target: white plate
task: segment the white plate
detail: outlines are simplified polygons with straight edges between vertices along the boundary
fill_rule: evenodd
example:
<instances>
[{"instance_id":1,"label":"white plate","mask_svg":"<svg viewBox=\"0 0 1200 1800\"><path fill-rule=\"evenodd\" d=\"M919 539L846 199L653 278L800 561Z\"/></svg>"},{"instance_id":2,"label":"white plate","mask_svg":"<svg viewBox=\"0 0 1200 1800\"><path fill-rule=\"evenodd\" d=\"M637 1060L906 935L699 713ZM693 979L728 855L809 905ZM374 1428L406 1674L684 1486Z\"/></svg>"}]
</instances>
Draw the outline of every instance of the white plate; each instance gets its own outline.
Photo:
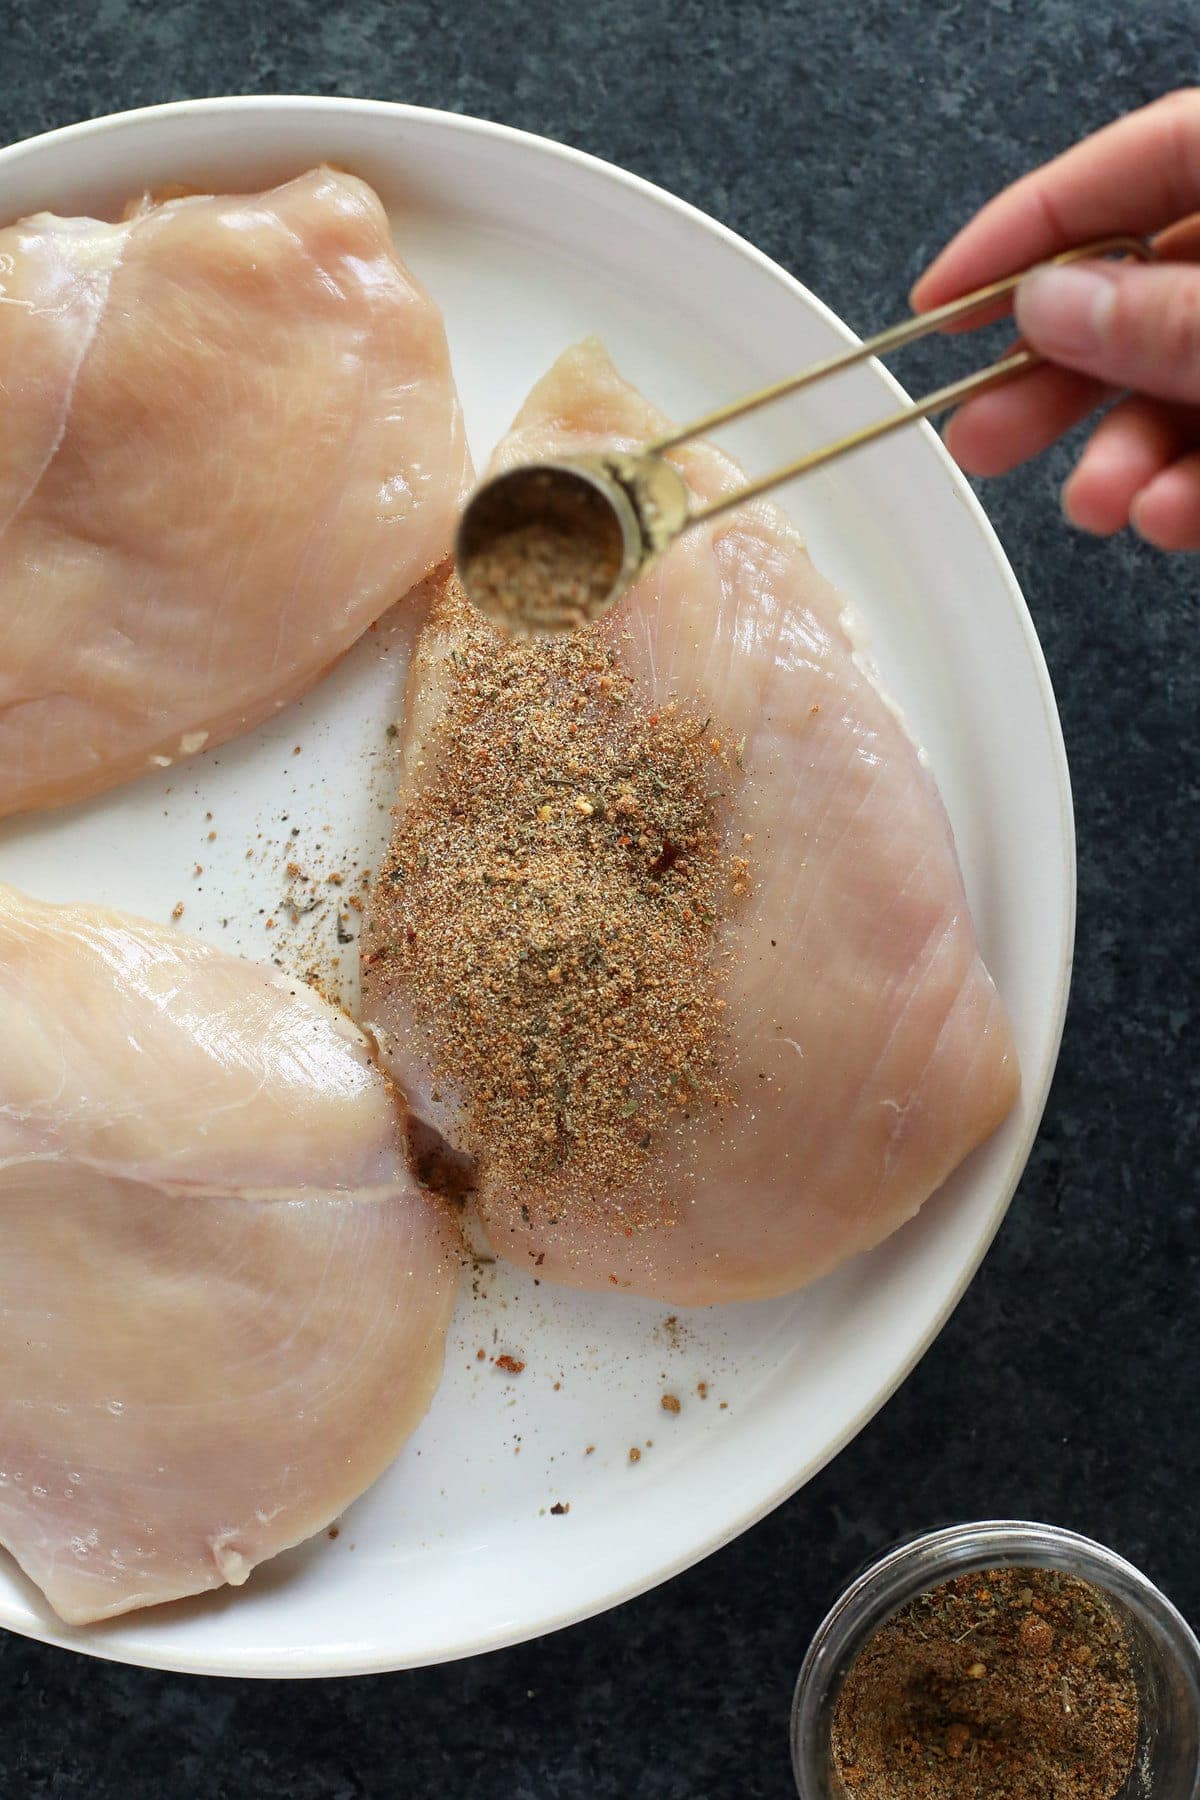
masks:
<instances>
[{"instance_id":1,"label":"white plate","mask_svg":"<svg viewBox=\"0 0 1200 1800\"><path fill-rule=\"evenodd\" d=\"M1026 1159L1047 1091L1064 1015L1073 927L1073 829L1065 754L1047 672L1018 586L982 511L927 427L904 433L793 489L789 501L821 567L854 599L872 632L883 674L930 752L951 817L985 956L1011 1012L1024 1075L1023 1099L1001 1130L898 1237L807 1292L782 1301L687 1313L671 1328L660 1305L551 1291L498 1266L467 1286L450 1335L446 1375L430 1416L386 1476L344 1519L337 1542L323 1538L262 1568L245 1589L76 1632L58 1626L29 1585L0 1556L0 1623L34 1637L127 1662L199 1672L305 1676L390 1669L460 1656L564 1626L648 1588L729 1540L802 1485L865 1424L941 1328L998 1227ZM327 158L372 180L391 209L400 250L443 305L474 450L482 458L550 359L581 334L600 333L622 369L670 413L683 419L851 341L845 326L779 267L700 213L632 176L560 146L480 121L388 104L324 99L251 98L178 104L78 125L0 152L0 212L117 212L132 193L175 181L221 190L260 186ZM46 898L103 901L163 920L184 899L184 926L252 956L284 953L288 934L264 928L281 892L283 845L296 824L301 859L371 862L384 842L395 675L386 630L372 635L311 697L247 739L73 811L9 825L0 835L0 876ZM895 403L900 391L878 367L866 367L727 435L755 468ZM474 1353L499 1346L525 1359L525 1373L509 1381ZM683 1399L678 1417L659 1407L665 1389Z\"/></svg>"}]
</instances>

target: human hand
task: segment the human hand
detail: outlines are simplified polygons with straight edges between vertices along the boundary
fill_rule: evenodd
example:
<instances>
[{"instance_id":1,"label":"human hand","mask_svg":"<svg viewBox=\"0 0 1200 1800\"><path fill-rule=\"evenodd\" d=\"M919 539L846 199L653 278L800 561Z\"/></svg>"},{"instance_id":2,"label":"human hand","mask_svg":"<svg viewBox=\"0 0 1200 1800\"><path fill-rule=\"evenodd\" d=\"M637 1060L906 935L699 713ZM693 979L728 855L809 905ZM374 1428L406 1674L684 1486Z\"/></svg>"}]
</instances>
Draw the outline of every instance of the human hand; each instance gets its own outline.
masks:
<instances>
[{"instance_id":1,"label":"human hand","mask_svg":"<svg viewBox=\"0 0 1200 1800\"><path fill-rule=\"evenodd\" d=\"M995 197L944 249L911 291L914 309L923 311L1089 239L1119 234L1158 234L1154 265L1092 261L1035 271L1020 284L1014 300L1022 339L1052 363L965 403L949 420L944 436L951 452L968 473L998 475L1039 452L1120 390L1130 390L1095 427L1062 494L1070 521L1091 532L1110 535L1128 525L1163 550L1200 550L1200 267L1181 259L1200 257L1200 213L1200 88L1172 94L1096 133Z\"/></svg>"}]
</instances>

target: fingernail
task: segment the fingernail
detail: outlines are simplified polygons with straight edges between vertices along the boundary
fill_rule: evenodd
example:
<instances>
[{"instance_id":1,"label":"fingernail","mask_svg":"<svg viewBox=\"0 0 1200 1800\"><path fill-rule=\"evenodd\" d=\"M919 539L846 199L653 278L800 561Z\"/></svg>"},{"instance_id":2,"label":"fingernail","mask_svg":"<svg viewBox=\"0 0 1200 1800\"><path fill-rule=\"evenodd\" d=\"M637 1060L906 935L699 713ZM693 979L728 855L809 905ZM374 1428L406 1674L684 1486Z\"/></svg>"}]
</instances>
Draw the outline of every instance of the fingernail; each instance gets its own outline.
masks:
<instances>
[{"instance_id":1,"label":"fingernail","mask_svg":"<svg viewBox=\"0 0 1200 1800\"><path fill-rule=\"evenodd\" d=\"M1035 270L1017 288L1015 311L1020 332L1037 349L1052 357L1085 358L1103 347L1116 297L1115 282L1107 268L1062 266Z\"/></svg>"}]
</instances>

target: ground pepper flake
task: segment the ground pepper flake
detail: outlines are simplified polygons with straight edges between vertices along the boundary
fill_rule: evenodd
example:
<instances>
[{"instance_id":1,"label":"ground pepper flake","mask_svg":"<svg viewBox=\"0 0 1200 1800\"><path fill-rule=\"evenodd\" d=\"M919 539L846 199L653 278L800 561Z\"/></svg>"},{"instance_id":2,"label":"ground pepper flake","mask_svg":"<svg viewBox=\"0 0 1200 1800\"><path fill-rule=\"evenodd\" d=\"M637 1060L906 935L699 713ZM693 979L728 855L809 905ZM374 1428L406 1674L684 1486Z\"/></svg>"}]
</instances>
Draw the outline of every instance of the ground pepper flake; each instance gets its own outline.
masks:
<instances>
[{"instance_id":1,"label":"ground pepper flake","mask_svg":"<svg viewBox=\"0 0 1200 1800\"><path fill-rule=\"evenodd\" d=\"M674 703L646 712L616 651L617 634L601 623L552 639L507 637L487 624L449 579L430 624L448 700L421 753L425 771L402 810L373 896L364 970L364 1004L386 1008L388 988L401 989L421 1055L460 1098L459 1144L487 1161L491 1182L520 1192L522 1223L537 1228L613 1216L625 1236L674 1222L674 1194L659 1173L664 1136L730 1103L715 941L720 922L749 886L747 858L730 859L732 758L713 751L698 721Z\"/></svg>"},{"instance_id":2,"label":"ground pepper flake","mask_svg":"<svg viewBox=\"0 0 1200 1800\"><path fill-rule=\"evenodd\" d=\"M661 1396L660 1405L663 1410L676 1415L681 1412L681 1403L678 1397L672 1393L665 1393Z\"/></svg>"},{"instance_id":3,"label":"ground pepper flake","mask_svg":"<svg viewBox=\"0 0 1200 1800\"><path fill-rule=\"evenodd\" d=\"M1129 1642L1104 1596L1082 1580L1050 1570L1003 1569L956 1578L920 1596L885 1623L858 1656L841 1687L832 1728L832 1753L847 1800L1115 1800L1133 1764L1140 1712Z\"/></svg>"}]
</instances>

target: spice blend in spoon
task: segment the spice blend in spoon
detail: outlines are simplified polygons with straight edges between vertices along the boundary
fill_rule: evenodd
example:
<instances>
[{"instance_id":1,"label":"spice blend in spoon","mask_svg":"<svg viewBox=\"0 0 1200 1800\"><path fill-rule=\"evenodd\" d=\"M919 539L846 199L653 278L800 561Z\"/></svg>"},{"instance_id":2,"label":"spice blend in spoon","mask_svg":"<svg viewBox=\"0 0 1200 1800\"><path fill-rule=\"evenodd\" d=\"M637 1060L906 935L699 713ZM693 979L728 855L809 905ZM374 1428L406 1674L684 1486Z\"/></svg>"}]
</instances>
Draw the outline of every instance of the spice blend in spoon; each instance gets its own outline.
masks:
<instances>
[{"instance_id":1,"label":"spice blend in spoon","mask_svg":"<svg viewBox=\"0 0 1200 1800\"><path fill-rule=\"evenodd\" d=\"M570 632L601 616L611 600L625 559L621 526L602 490L582 475L560 467L514 469L484 485L474 497L461 522L457 550L458 572L471 601L495 627L518 634Z\"/></svg>"},{"instance_id":2,"label":"spice blend in spoon","mask_svg":"<svg viewBox=\"0 0 1200 1800\"><path fill-rule=\"evenodd\" d=\"M1128 1639L1100 1591L1075 1577L1040 1569L1002 1569L958 1577L917 1597L882 1626L854 1661L839 1694L832 1729L833 1761L847 1800L1115 1800L1133 1764L1140 1713Z\"/></svg>"}]
</instances>

